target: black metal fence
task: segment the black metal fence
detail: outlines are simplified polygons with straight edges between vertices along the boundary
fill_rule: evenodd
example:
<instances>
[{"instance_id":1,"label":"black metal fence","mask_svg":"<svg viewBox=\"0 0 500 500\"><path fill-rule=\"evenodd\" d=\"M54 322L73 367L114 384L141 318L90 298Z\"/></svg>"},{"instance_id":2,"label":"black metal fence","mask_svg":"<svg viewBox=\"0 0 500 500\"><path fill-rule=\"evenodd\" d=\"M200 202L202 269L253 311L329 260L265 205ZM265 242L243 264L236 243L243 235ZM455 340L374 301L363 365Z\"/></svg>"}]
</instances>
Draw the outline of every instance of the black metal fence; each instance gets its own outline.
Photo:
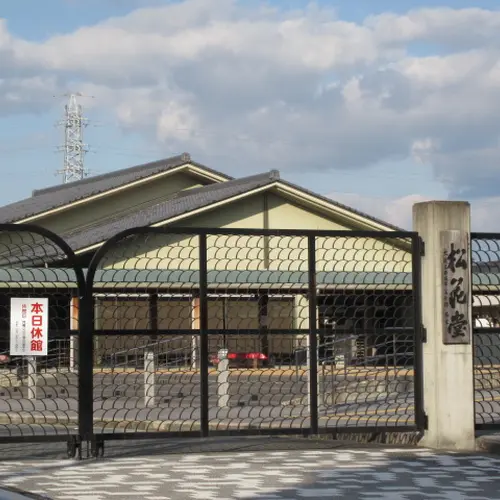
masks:
<instances>
[{"instance_id":1,"label":"black metal fence","mask_svg":"<svg viewBox=\"0 0 500 500\"><path fill-rule=\"evenodd\" d=\"M55 388L51 396L27 398L22 395L31 386L19 378L20 393L0 392L0 401L11 414L17 407L17 421L6 421L2 435L34 439L70 438L70 454L87 441L96 455L106 440L230 434L305 434L423 430L425 422L422 401L420 291L420 241L415 232L324 231L286 231L223 229L138 228L116 235L96 251L87 269L77 268L74 254L46 231L0 225L0 286L25 298L36 288L51 304L49 339L56 353L50 368L36 372L34 386ZM0 374L0 387L7 384L1 377L20 371L11 359ZM24 274L35 266L38 274L25 282L25 275L13 274L18 266ZM22 246L17 244L18 233L35 235ZM8 293L2 293L4 316L8 316ZM58 243L57 252L52 251L48 240ZM12 265L18 253L23 265ZM8 318L1 330L9 331ZM71 310L79 313L71 320Z\"/></svg>"},{"instance_id":2,"label":"black metal fence","mask_svg":"<svg viewBox=\"0 0 500 500\"><path fill-rule=\"evenodd\" d=\"M500 234L482 233L472 233L471 247L472 259L473 299L473 332L474 356L475 408L476 429L500 428Z\"/></svg>"}]
</instances>

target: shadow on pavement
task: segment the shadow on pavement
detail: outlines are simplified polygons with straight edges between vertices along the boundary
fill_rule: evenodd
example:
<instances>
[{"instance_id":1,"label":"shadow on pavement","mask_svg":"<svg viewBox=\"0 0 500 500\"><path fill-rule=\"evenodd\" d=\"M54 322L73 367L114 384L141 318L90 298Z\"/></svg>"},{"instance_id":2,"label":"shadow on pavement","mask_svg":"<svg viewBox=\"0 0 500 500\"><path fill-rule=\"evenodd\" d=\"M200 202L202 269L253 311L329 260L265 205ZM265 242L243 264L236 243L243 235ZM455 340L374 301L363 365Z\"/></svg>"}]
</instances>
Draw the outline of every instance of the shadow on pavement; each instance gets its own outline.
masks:
<instances>
[{"instance_id":1,"label":"shadow on pavement","mask_svg":"<svg viewBox=\"0 0 500 500\"><path fill-rule=\"evenodd\" d=\"M239 444L228 440L226 453L211 454L208 442L204 451L184 449L181 442L160 460L144 463L126 458L144 454L141 450L130 449L130 455L117 455L108 460L100 460L106 467L92 465L96 461L47 463L41 462L12 463L0 476L0 480L30 491L43 491L55 500L69 498L61 486L61 477L74 486L73 494L84 494L100 500L128 498L136 486L139 476L144 476L152 490L148 493L157 499L185 500L189 498L202 498L208 500L244 498L248 500L287 500L304 499L317 500L330 498L369 499L461 498L486 500L499 498L500 484L500 458L475 454L437 453L430 450L383 446L348 445L331 442L329 448L292 449L293 440L269 438L259 444L255 438L244 438ZM276 448L281 440L288 441L282 450Z\"/></svg>"},{"instance_id":2,"label":"shadow on pavement","mask_svg":"<svg viewBox=\"0 0 500 500\"><path fill-rule=\"evenodd\" d=\"M283 470L289 474L285 481L297 484L281 488L268 487L265 491L254 494L245 495L245 500L294 500L298 499L321 500L336 498L348 498L352 500L383 499L402 500L436 498L453 498L485 500L495 500L499 498L500 478L498 474L499 460L492 457L446 453L436 454L429 450L419 450L416 454L399 450L378 455L374 449L369 460L356 453L363 450L346 450L343 456L327 465L317 465L314 471L306 472L300 479L294 476L294 471L284 466ZM220 492L220 496L224 498L224 492Z\"/></svg>"}]
</instances>

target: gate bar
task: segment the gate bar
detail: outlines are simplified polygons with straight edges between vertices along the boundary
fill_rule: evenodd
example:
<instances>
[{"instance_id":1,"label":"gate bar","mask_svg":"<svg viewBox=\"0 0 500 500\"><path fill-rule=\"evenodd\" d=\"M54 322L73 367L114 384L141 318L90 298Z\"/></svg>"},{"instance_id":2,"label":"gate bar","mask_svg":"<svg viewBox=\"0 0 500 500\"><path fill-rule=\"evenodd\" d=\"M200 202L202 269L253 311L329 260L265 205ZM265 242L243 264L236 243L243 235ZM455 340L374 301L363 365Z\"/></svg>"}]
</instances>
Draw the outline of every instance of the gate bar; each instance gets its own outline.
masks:
<instances>
[{"instance_id":1,"label":"gate bar","mask_svg":"<svg viewBox=\"0 0 500 500\"><path fill-rule=\"evenodd\" d=\"M318 372L317 317L317 305L316 278L316 237L311 235L308 238L308 252L309 304L309 366L310 374L309 378L310 410L310 421L311 433L314 435L318 434L319 422L318 399Z\"/></svg>"},{"instance_id":2,"label":"gate bar","mask_svg":"<svg viewBox=\"0 0 500 500\"><path fill-rule=\"evenodd\" d=\"M415 409L415 421L417 429L421 431L425 430L427 426L425 409L424 405L423 368L423 341L422 306L421 267L422 251L423 242L418 234L412 237L412 282L414 329L414 387Z\"/></svg>"},{"instance_id":3,"label":"gate bar","mask_svg":"<svg viewBox=\"0 0 500 500\"><path fill-rule=\"evenodd\" d=\"M207 235L203 234L199 236L199 257L200 279L199 287L200 313L200 332L200 387L201 409L200 421L201 437L208 437L209 431L209 353L208 330L208 298L207 294L208 288L207 276L208 278L207 249Z\"/></svg>"},{"instance_id":4,"label":"gate bar","mask_svg":"<svg viewBox=\"0 0 500 500\"><path fill-rule=\"evenodd\" d=\"M78 430L79 436L82 441L91 441L93 434L93 360L94 353L93 348L94 312L92 292L92 284L85 289L80 299L79 316L80 333L78 340Z\"/></svg>"}]
</instances>

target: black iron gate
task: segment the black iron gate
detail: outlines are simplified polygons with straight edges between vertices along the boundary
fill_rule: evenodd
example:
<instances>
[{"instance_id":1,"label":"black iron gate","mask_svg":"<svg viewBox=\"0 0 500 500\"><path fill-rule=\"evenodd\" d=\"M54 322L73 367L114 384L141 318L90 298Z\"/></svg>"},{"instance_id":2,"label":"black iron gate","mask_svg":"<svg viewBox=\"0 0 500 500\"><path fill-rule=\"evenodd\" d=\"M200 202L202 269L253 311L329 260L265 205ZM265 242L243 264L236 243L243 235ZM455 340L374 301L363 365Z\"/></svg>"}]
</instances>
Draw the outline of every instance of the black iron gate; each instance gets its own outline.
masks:
<instances>
[{"instance_id":1,"label":"black iron gate","mask_svg":"<svg viewBox=\"0 0 500 500\"><path fill-rule=\"evenodd\" d=\"M500 233L471 233L471 242L473 291L473 340L476 430L500 429Z\"/></svg>"},{"instance_id":2,"label":"black iron gate","mask_svg":"<svg viewBox=\"0 0 500 500\"><path fill-rule=\"evenodd\" d=\"M0 224L0 443L21 442L68 441L70 455L74 453L78 439L78 416L81 412L79 396L81 389L76 348L78 333L78 301L84 295L85 281L82 269L77 265L75 254L65 241L48 230L32 225ZM31 299L48 298L48 338L40 330L32 329L31 336L37 353L47 351L45 356L21 356L11 355L10 336L11 320L10 320L12 298ZM43 312L38 304L39 312Z\"/></svg>"},{"instance_id":3,"label":"black iron gate","mask_svg":"<svg viewBox=\"0 0 500 500\"><path fill-rule=\"evenodd\" d=\"M412 232L255 230L180 228L135 228L112 237L95 254L86 273L86 284L82 282L83 271L76 266L73 253L62 245L68 260L46 259L37 266L58 275L52 282L71 284L60 275L62 269L72 268L73 281L70 304L79 296L78 330L67 330L74 343L66 349L77 362L78 374L60 368L56 380L66 377L77 390L77 401L61 412L62 398L51 397L51 404L67 422L65 434L44 432L44 439L69 439L69 455L86 446L92 456L102 453L106 440L200 436L267 434L321 434L423 431L425 424L422 391L422 333L420 312L420 238ZM33 420L46 418L49 406L30 416ZM64 335L64 327L51 330L52 340ZM35 431L25 439L39 439ZM9 395L9 404L18 396ZM3 231L15 231L10 225Z\"/></svg>"},{"instance_id":4,"label":"black iron gate","mask_svg":"<svg viewBox=\"0 0 500 500\"><path fill-rule=\"evenodd\" d=\"M81 349L82 376L93 381L93 412L87 385L88 412L80 415L82 436L93 437L99 449L106 440L135 438L235 434L304 434L417 430L424 427L421 378L420 263L420 243L417 234L404 232L287 231L139 228L114 236L97 253L89 267L84 315L90 329L94 324L93 341L87 338Z\"/></svg>"}]
</instances>

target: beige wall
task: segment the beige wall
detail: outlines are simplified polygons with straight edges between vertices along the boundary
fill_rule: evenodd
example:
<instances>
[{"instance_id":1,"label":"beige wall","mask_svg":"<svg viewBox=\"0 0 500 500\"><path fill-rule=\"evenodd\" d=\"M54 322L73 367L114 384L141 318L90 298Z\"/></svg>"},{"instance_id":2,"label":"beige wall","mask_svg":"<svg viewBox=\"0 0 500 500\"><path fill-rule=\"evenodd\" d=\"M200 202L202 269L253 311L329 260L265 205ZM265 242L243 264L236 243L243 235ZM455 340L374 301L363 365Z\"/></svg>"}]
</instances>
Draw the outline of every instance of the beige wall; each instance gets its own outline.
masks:
<instances>
[{"instance_id":1,"label":"beige wall","mask_svg":"<svg viewBox=\"0 0 500 500\"><path fill-rule=\"evenodd\" d=\"M118 351L129 350L132 356L137 350L142 354L142 347L150 343L149 337L140 336L149 329L149 307L147 299L139 298L131 300L115 299L101 299L95 311L96 327L100 329L111 330L137 330L138 336L102 336L96 337L99 341L99 355L109 355ZM161 335L160 339L159 352L164 352L181 349L189 341L189 337L178 338L175 334L175 330L181 329L186 330L191 329L191 300L160 299L158 303L158 328L164 330L172 330L172 336Z\"/></svg>"},{"instance_id":2,"label":"beige wall","mask_svg":"<svg viewBox=\"0 0 500 500\"><path fill-rule=\"evenodd\" d=\"M393 246L392 242L378 240L371 238L353 238L349 236L349 229L324 216L309 212L275 195L269 195L267 203L269 213L267 218L263 212L265 205L264 194L259 194L189 219L179 224L183 226L237 228L264 228L267 223L269 228L300 229L345 230L346 237L316 238L317 271L407 272L411 270L411 256L409 252ZM307 239L303 237L278 237L217 235L208 237L208 269L228 270L307 270ZM154 235L144 245L121 246L103 263L105 267L137 269L198 269L198 236Z\"/></svg>"},{"instance_id":3,"label":"beige wall","mask_svg":"<svg viewBox=\"0 0 500 500\"><path fill-rule=\"evenodd\" d=\"M98 336L97 356L101 357L127 351L129 356L142 355L144 347L151 342L148 337L142 335L149 327L149 310L147 299L127 300L117 298L101 300L96 310L96 326L101 329L112 330L137 330L138 336L122 336L118 335ZM192 324L193 310L190 300L160 300L158 306L158 328L173 331L171 336L159 336L160 343L157 352L174 354L182 357L183 351L190 353L192 340L190 336L175 336L175 329L189 330ZM259 316L258 301L245 297L234 297L226 302L226 328L233 330L259 329ZM273 329L293 329L293 299L273 299L271 296L268 307L268 328ZM226 335L227 347L232 351L256 351L260 349L258 335L236 335ZM208 311L209 317L209 329L215 330L224 328L224 308L222 299L210 299ZM288 352L293 349L294 335L269 335L269 352ZM222 347L223 334L210 334L209 341L211 353L215 353L218 347Z\"/></svg>"}]
</instances>

